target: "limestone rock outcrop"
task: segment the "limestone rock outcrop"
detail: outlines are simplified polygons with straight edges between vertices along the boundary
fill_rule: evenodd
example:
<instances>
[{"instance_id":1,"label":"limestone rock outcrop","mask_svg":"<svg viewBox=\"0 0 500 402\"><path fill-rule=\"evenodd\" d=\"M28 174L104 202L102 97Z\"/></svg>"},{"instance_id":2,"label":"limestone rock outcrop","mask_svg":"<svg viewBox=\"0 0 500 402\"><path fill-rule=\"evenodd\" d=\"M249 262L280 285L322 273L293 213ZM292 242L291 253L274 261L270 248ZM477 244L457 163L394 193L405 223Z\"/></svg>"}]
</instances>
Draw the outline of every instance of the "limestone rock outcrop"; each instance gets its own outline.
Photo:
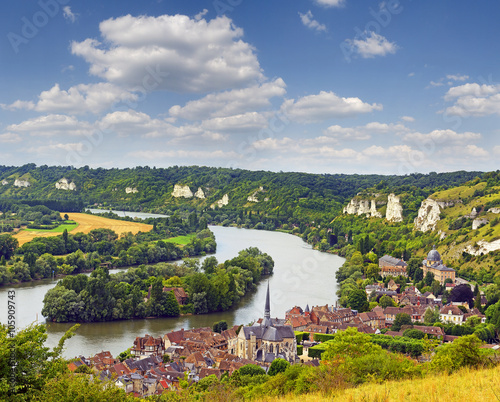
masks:
<instances>
[{"instance_id":1,"label":"limestone rock outcrop","mask_svg":"<svg viewBox=\"0 0 500 402\"><path fill-rule=\"evenodd\" d=\"M201 187L198 187L198 189L194 195L197 198L202 199L206 199L205 194Z\"/></svg>"},{"instance_id":2,"label":"limestone rock outcrop","mask_svg":"<svg viewBox=\"0 0 500 402\"><path fill-rule=\"evenodd\" d=\"M403 221L403 208L400 202L400 198L393 194L388 194L388 200L386 212L386 219L391 222L399 222Z\"/></svg>"},{"instance_id":3,"label":"limestone rock outcrop","mask_svg":"<svg viewBox=\"0 0 500 402\"><path fill-rule=\"evenodd\" d=\"M471 245L467 246L465 249L466 252L472 255L479 256L482 254L487 254L490 252L497 251L495 250L500 250L500 239L498 239L491 242L488 242L484 240L481 240L477 242L477 246Z\"/></svg>"},{"instance_id":4,"label":"limestone rock outcrop","mask_svg":"<svg viewBox=\"0 0 500 402\"><path fill-rule=\"evenodd\" d=\"M8 185L9 184L7 180L2 180L2 183L1 183L4 187L4 185Z\"/></svg>"},{"instance_id":5,"label":"limestone rock outcrop","mask_svg":"<svg viewBox=\"0 0 500 402\"><path fill-rule=\"evenodd\" d=\"M188 198L192 198L193 194L188 185L183 186L178 184L175 184L174 189L172 193L172 196L177 198L181 197Z\"/></svg>"},{"instance_id":6,"label":"limestone rock outcrop","mask_svg":"<svg viewBox=\"0 0 500 402\"><path fill-rule=\"evenodd\" d=\"M475 230L484 225L488 223L489 222L487 219L483 218L477 218L473 220L472 225L472 230Z\"/></svg>"},{"instance_id":7,"label":"limestone rock outcrop","mask_svg":"<svg viewBox=\"0 0 500 402\"><path fill-rule=\"evenodd\" d=\"M436 201L430 198L423 201L419 209L418 214L414 221L414 229L424 232L435 229L437 223L440 219L441 208L440 204Z\"/></svg>"},{"instance_id":8,"label":"limestone rock outcrop","mask_svg":"<svg viewBox=\"0 0 500 402\"><path fill-rule=\"evenodd\" d=\"M247 201L252 202L258 203L259 201L258 197L257 199L257 194L264 191L264 189L261 185L258 190L257 190L251 195L247 197ZM263 201L268 201L268 198L267 198Z\"/></svg>"},{"instance_id":9,"label":"limestone rock outcrop","mask_svg":"<svg viewBox=\"0 0 500 402\"><path fill-rule=\"evenodd\" d=\"M31 186L31 183L29 181L25 180L16 179L14 183L14 186L17 187L27 187Z\"/></svg>"},{"instance_id":10,"label":"limestone rock outcrop","mask_svg":"<svg viewBox=\"0 0 500 402\"><path fill-rule=\"evenodd\" d=\"M213 209L215 209L216 206L220 208L226 205L228 205L229 201L229 199L228 194L225 194L222 198L214 203L210 206Z\"/></svg>"},{"instance_id":11,"label":"limestone rock outcrop","mask_svg":"<svg viewBox=\"0 0 500 402\"><path fill-rule=\"evenodd\" d=\"M343 212L349 214L363 215L364 214L370 214L370 204L371 204L369 200L364 200L352 199L346 207L344 207Z\"/></svg>"},{"instance_id":12,"label":"limestone rock outcrop","mask_svg":"<svg viewBox=\"0 0 500 402\"><path fill-rule=\"evenodd\" d=\"M61 178L55 185L55 187L60 190L71 191L76 191L76 186L74 182L73 181L69 182L66 178Z\"/></svg>"},{"instance_id":13,"label":"limestone rock outcrop","mask_svg":"<svg viewBox=\"0 0 500 402\"><path fill-rule=\"evenodd\" d=\"M135 188L131 187L126 187L125 190L126 193L128 194L132 193L133 194L138 192L138 189L134 187Z\"/></svg>"},{"instance_id":14,"label":"limestone rock outcrop","mask_svg":"<svg viewBox=\"0 0 500 402\"><path fill-rule=\"evenodd\" d=\"M495 214L500 214L500 208L496 207L492 207L494 208L491 208L487 211Z\"/></svg>"}]
</instances>

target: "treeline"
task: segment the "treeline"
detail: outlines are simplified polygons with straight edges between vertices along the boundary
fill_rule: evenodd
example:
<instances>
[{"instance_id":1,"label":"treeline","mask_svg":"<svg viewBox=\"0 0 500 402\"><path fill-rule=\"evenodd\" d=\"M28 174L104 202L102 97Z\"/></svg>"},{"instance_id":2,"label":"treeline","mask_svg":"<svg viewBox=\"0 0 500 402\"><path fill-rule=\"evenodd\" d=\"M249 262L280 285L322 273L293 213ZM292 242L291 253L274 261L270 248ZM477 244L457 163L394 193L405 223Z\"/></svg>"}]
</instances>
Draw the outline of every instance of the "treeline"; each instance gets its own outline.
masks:
<instances>
[{"instance_id":1,"label":"treeline","mask_svg":"<svg viewBox=\"0 0 500 402\"><path fill-rule=\"evenodd\" d=\"M185 219L176 216L153 220L153 230L149 232L126 233L119 236L111 229L95 229L86 234L82 233L69 234L66 229L61 236L38 237L20 247L16 239L9 235L0 235L0 285L50 277L60 274L75 274L93 270L102 264L110 268L173 261L185 258L214 253L216 249L215 237L207 227L206 221L193 212ZM188 243L182 246L169 241L170 237L189 234L191 238ZM47 208L39 206L31 208Z\"/></svg>"},{"instance_id":2,"label":"treeline","mask_svg":"<svg viewBox=\"0 0 500 402\"><path fill-rule=\"evenodd\" d=\"M42 313L49 321L64 322L89 322L151 317L169 317L178 316L180 312L199 314L227 310L234 306L246 293L255 289L262 276L272 274L274 262L270 256L255 248L250 248L239 252L238 256L221 264L213 257L209 257L200 265L198 260L189 259L180 264L162 263L148 266L144 265L111 275L106 268L101 267L92 272L90 277L83 274L65 277L45 295ZM164 288L182 287L188 295L187 303L181 307L171 291L164 291Z\"/></svg>"}]
</instances>

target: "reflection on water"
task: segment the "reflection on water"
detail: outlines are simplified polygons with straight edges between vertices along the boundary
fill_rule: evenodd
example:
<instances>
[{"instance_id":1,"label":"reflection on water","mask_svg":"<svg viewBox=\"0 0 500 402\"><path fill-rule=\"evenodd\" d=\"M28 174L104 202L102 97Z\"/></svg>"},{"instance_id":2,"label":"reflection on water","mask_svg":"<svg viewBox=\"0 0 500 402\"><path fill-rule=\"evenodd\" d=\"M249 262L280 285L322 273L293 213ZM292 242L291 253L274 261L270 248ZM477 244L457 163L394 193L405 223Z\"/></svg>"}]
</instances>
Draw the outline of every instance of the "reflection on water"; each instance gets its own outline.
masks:
<instances>
[{"instance_id":1,"label":"reflection on water","mask_svg":"<svg viewBox=\"0 0 500 402\"><path fill-rule=\"evenodd\" d=\"M136 320L82 324L74 337L67 341L66 357L73 357L79 354L90 356L102 350L109 350L115 355L132 346L134 338L146 334L161 336L172 330L210 326L217 321L226 320L230 326L237 324L249 324L263 315L266 287L269 280L271 292L271 316L284 317L286 311L294 306L334 304L336 300L336 288L335 271L344 262L343 258L314 250L298 237L282 233L225 227L211 226L217 240L217 252L214 256L221 262L237 255L238 251L250 247L257 247L272 256L275 262L274 275L260 283L256 292L245 297L233 310L221 313L173 318ZM6 322L7 314L7 289L16 289L17 327L23 327L37 320L44 322L41 312L44 294L56 284L57 280L46 279L39 281L16 285L9 288L0 288L0 300L5 307L0 311L0 322ZM55 346L62 335L73 324L47 323L48 346Z\"/></svg>"}]
</instances>

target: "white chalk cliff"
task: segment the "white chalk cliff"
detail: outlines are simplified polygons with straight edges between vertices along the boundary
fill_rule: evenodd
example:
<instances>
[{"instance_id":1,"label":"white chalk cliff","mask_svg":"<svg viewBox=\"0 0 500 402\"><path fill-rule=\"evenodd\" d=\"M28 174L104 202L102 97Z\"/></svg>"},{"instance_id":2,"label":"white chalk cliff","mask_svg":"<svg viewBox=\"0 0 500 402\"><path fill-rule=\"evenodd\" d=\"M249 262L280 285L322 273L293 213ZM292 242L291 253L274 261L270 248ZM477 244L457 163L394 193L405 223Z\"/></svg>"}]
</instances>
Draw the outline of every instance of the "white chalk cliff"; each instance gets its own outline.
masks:
<instances>
[{"instance_id":1,"label":"white chalk cliff","mask_svg":"<svg viewBox=\"0 0 500 402\"><path fill-rule=\"evenodd\" d=\"M174 189L172 193L172 196L177 198L181 197L188 198L192 198L193 194L188 185L183 186L178 184L175 184Z\"/></svg>"},{"instance_id":2,"label":"white chalk cliff","mask_svg":"<svg viewBox=\"0 0 500 402\"><path fill-rule=\"evenodd\" d=\"M494 208L491 208L487 211L495 214L500 214L500 208L496 207L492 207Z\"/></svg>"},{"instance_id":3,"label":"white chalk cliff","mask_svg":"<svg viewBox=\"0 0 500 402\"><path fill-rule=\"evenodd\" d=\"M19 187L29 187L31 185L29 181L25 180L22 180L16 179L14 183L14 186Z\"/></svg>"},{"instance_id":4,"label":"white chalk cliff","mask_svg":"<svg viewBox=\"0 0 500 402\"><path fill-rule=\"evenodd\" d=\"M497 251L495 250L500 250L500 239L490 242L484 241L486 240L481 240L477 242L477 247L474 247L474 245L470 245L465 248L466 252L472 255L479 256L482 254L487 254L490 252Z\"/></svg>"},{"instance_id":5,"label":"white chalk cliff","mask_svg":"<svg viewBox=\"0 0 500 402\"><path fill-rule=\"evenodd\" d=\"M69 191L74 191L76 190L76 186L74 182L70 182L65 178L61 178L55 185L55 186L57 189Z\"/></svg>"},{"instance_id":6,"label":"white chalk cliff","mask_svg":"<svg viewBox=\"0 0 500 402\"><path fill-rule=\"evenodd\" d=\"M200 199L204 199L206 198L204 192L200 186L194 195L195 197Z\"/></svg>"},{"instance_id":7,"label":"white chalk cliff","mask_svg":"<svg viewBox=\"0 0 500 402\"><path fill-rule=\"evenodd\" d=\"M0 184L4 185L8 185L8 181L6 180L2 180L2 183Z\"/></svg>"},{"instance_id":8,"label":"white chalk cliff","mask_svg":"<svg viewBox=\"0 0 500 402\"><path fill-rule=\"evenodd\" d=\"M400 202L400 198L393 194L388 194L388 201L386 211L386 219L391 222L399 222L403 221L403 208Z\"/></svg>"},{"instance_id":9,"label":"white chalk cliff","mask_svg":"<svg viewBox=\"0 0 500 402\"><path fill-rule=\"evenodd\" d=\"M222 198L214 203L210 206L213 209L215 209L216 206L220 208L226 205L228 205L229 201L229 199L228 194L225 194Z\"/></svg>"},{"instance_id":10,"label":"white chalk cliff","mask_svg":"<svg viewBox=\"0 0 500 402\"><path fill-rule=\"evenodd\" d=\"M414 229L424 232L435 229L437 223L440 219L441 208L438 202L429 198L423 201L419 209L418 214L414 221Z\"/></svg>"},{"instance_id":11,"label":"white chalk cliff","mask_svg":"<svg viewBox=\"0 0 500 402\"><path fill-rule=\"evenodd\" d=\"M394 194L389 194L387 202L379 199L380 194L373 194L374 197L378 198L378 201L374 198L370 199L359 199L355 198L350 201L348 205L342 211L347 214L361 215L365 215L368 217L372 217L383 218L382 213L377 210L378 207L387 203L386 216L386 220L393 222L401 222L403 219L403 209L400 203L400 199Z\"/></svg>"},{"instance_id":12,"label":"white chalk cliff","mask_svg":"<svg viewBox=\"0 0 500 402\"><path fill-rule=\"evenodd\" d=\"M125 190L126 193L128 194L132 193L136 193L138 192L137 188L133 187L135 188L130 187L126 187Z\"/></svg>"},{"instance_id":13,"label":"white chalk cliff","mask_svg":"<svg viewBox=\"0 0 500 402\"><path fill-rule=\"evenodd\" d=\"M264 189L261 185L258 190L257 190L251 195L247 197L247 201L252 202L258 203L259 201L258 197L257 199L257 194L264 191ZM265 201L268 201L268 198L266 198Z\"/></svg>"},{"instance_id":14,"label":"white chalk cliff","mask_svg":"<svg viewBox=\"0 0 500 402\"><path fill-rule=\"evenodd\" d=\"M489 222L487 219L483 218L477 218L473 220L472 225L472 230L475 230L484 225L488 223Z\"/></svg>"}]
</instances>

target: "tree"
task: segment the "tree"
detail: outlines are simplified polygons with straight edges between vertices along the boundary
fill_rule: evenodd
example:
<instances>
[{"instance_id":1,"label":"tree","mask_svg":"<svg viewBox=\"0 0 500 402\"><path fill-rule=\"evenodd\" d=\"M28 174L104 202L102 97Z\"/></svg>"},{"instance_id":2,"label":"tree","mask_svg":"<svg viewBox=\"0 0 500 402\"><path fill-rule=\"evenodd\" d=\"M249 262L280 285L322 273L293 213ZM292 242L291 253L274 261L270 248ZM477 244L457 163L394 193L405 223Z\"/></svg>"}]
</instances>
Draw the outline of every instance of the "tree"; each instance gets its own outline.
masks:
<instances>
[{"instance_id":1,"label":"tree","mask_svg":"<svg viewBox=\"0 0 500 402\"><path fill-rule=\"evenodd\" d=\"M469 285L467 284L462 284L455 287L451 290L449 300L453 302L468 302L469 306L472 308L474 295Z\"/></svg>"},{"instance_id":2,"label":"tree","mask_svg":"<svg viewBox=\"0 0 500 402\"><path fill-rule=\"evenodd\" d=\"M379 305L383 308L385 309L387 307L393 307L395 306L395 302L394 301L391 297L387 295L383 295L379 300Z\"/></svg>"},{"instance_id":3,"label":"tree","mask_svg":"<svg viewBox=\"0 0 500 402\"><path fill-rule=\"evenodd\" d=\"M482 342L475 334L463 336L456 339L451 343L443 345L437 348L436 353L431 362L431 367L440 372L446 372L450 373L457 370L462 367L479 367L487 364L488 360L485 354L482 354L480 348Z\"/></svg>"},{"instance_id":4,"label":"tree","mask_svg":"<svg viewBox=\"0 0 500 402\"><path fill-rule=\"evenodd\" d=\"M290 365L290 363L284 359L278 358L273 361L268 371L268 375L270 376L274 376L279 373L284 373Z\"/></svg>"},{"instance_id":5,"label":"tree","mask_svg":"<svg viewBox=\"0 0 500 402\"><path fill-rule=\"evenodd\" d=\"M339 357L348 358L355 358L382 351L382 347L371 342L371 338L368 334L360 333L355 327L351 327L343 331L337 331L333 340L327 341L327 347L325 351L322 355L322 360L334 360Z\"/></svg>"},{"instance_id":6,"label":"tree","mask_svg":"<svg viewBox=\"0 0 500 402\"><path fill-rule=\"evenodd\" d=\"M409 314L405 313L398 313L395 318L395 319L391 328L392 331L400 331L401 327L404 325L412 325L411 317Z\"/></svg>"},{"instance_id":7,"label":"tree","mask_svg":"<svg viewBox=\"0 0 500 402\"><path fill-rule=\"evenodd\" d=\"M6 261L7 260L13 255L15 251L19 246L18 240L9 234L3 234L5 235L0 235L0 256L5 257Z\"/></svg>"},{"instance_id":8,"label":"tree","mask_svg":"<svg viewBox=\"0 0 500 402\"><path fill-rule=\"evenodd\" d=\"M424 279L423 279L426 286L431 286L434 280L434 274L430 273L432 272L427 272Z\"/></svg>"},{"instance_id":9,"label":"tree","mask_svg":"<svg viewBox=\"0 0 500 402\"><path fill-rule=\"evenodd\" d=\"M246 375L251 376L264 375L266 374L265 370L261 367L253 364L247 364L236 371L238 371L240 375Z\"/></svg>"},{"instance_id":10,"label":"tree","mask_svg":"<svg viewBox=\"0 0 500 402\"><path fill-rule=\"evenodd\" d=\"M437 307L435 308L427 308L427 309L424 314L424 323L428 325L432 325L435 323L440 321L440 317L439 308Z\"/></svg>"},{"instance_id":11,"label":"tree","mask_svg":"<svg viewBox=\"0 0 500 402\"><path fill-rule=\"evenodd\" d=\"M367 311L369 305L366 293L363 289L355 288L350 291L348 295L347 300L348 306L352 309L362 312Z\"/></svg>"},{"instance_id":12,"label":"tree","mask_svg":"<svg viewBox=\"0 0 500 402\"><path fill-rule=\"evenodd\" d=\"M65 341L74 335L75 330L80 326L77 324L70 328L60 340L58 345L52 350L44 345L47 339L46 328L43 324L32 324L17 332L13 337L6 326L0 326L0 361L4 363L0 365L0 399L4 400L14 398L23 394L22 400L31 400L36 392L42 389L50 379L58 378L66 369L66 362L61 358Z\"/></svg>"}]
</instances>

